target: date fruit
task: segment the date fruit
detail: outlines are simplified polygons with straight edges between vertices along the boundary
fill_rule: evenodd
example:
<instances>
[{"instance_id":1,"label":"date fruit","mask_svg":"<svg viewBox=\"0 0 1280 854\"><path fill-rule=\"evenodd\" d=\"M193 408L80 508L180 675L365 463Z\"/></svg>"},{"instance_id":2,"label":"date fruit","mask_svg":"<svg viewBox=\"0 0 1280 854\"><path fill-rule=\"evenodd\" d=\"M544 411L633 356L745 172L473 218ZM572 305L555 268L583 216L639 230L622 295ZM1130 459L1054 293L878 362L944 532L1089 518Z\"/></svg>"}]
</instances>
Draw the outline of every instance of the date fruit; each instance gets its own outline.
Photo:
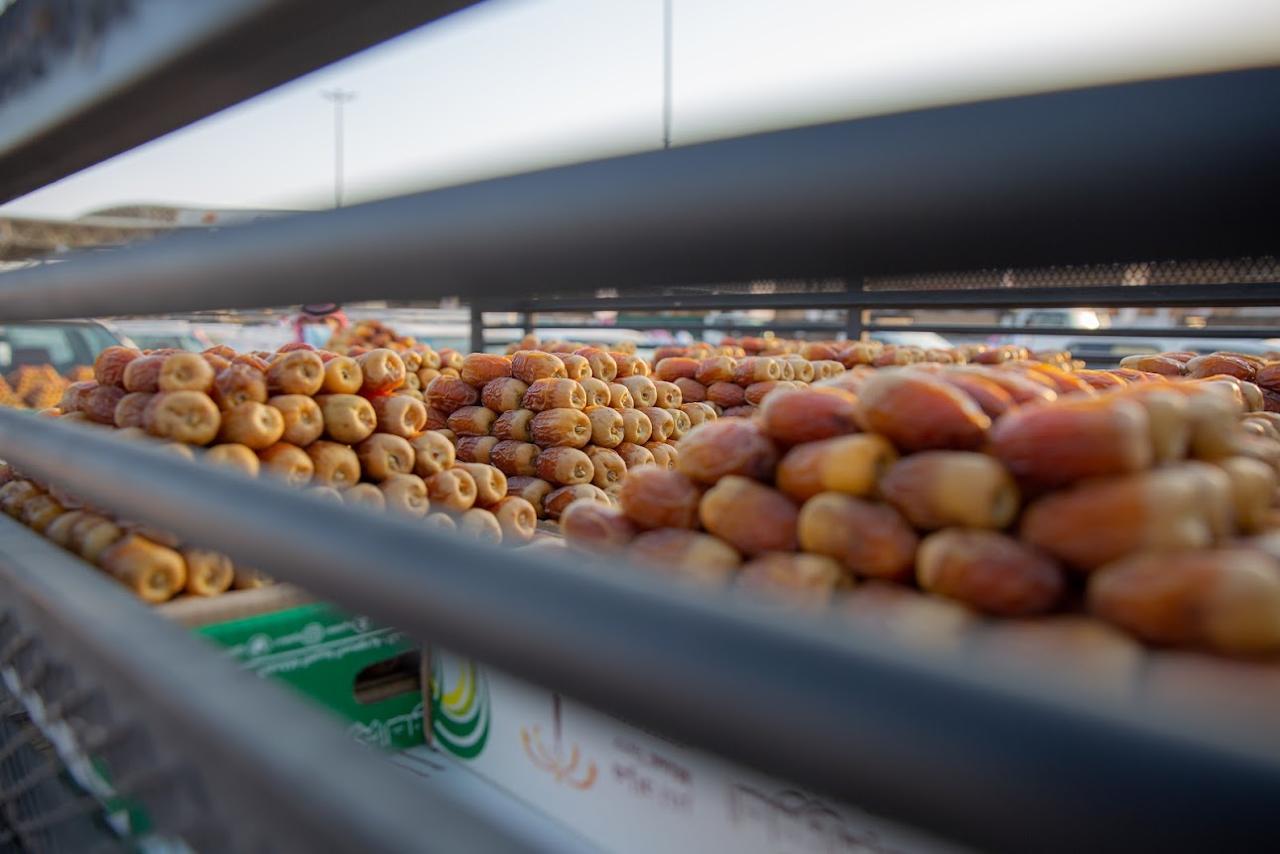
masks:
<instances>
[{"instance_id":1,"label":"date fruit","mask_svg":"<svg viewBox=\"0 0 1280 854\"><path fill-rule=\"evenodd\" d=\"M610 384L595 377L588 377L578 380L586 396L586 408L593 406L609 406L611 401Z\"/></svg>"},{"instance_id":2,"label":"date fruit","mask_svg":"<svg viewBox=\"0 0 1280 854\"><path fill-rule=\"evenodd\" d=\"M881 480L879 486L881 496L905 516L915 528L933 530L955 526L986 529L1002 529L1011 524L1018 514L1020 503L1019 492L1009 472L996 460L984 454L962 451L930 451L904 457L892 465Z\"/></svg>"},{"instance_id":3,"label":"date fruit","mask_svg":"<svg viewBox=\"0 0 1280 854\"><path fill-rule=\"evenodd\" d=\"M813 554L770 552L758 556L743 565L735 580L737 588L756 598L788 608L815 609L827 606L831 601L837 589L848 586L851 582L842 565L832 558Z\"/></svg>"},{"instance_id":4,"label":"date fruit","mask_svg":"<svg viewBox=\"0 0 1280 854\"><path fill-rule=\"evenodd\" d=\"M377 417L372 405L367 399L358 395L336 394L319 396L315 399L321 410L327 436L334 441L349 444L353 444L363 441L375 431L377 424Z\"/></svg>"},{"instance_id":5,"label":"date fruit","mask_svg":"<svg viewBox=\"0 0 1280 854\"><path fill-rule=\"evenodd\" d=\"M384 511L387 506L386 499L383 492L376 486L370 483L359 483L350 487L341 493L344 504L348 506L365 506L377 511Z\"/></svg>"},{"instance_id":6,"label":"date fruit","mask_svg":"<svg viewBox=\"0 0 1280 854\"><path fill-rule=\"evenodd\" d=\"M760 428L768 436L785 447L858 432L857 398L842 390L830 388L803 390L775 390L760 408Z\"/></svg>"},{"instance_id":7,"label":"date fruit","mask_svg":"<svg viewBox=\"0 0 1280 854\"><path fill-rule=\"evenodd\" d=\"M698 507L698 515L703 528L727 542L743 555L752 556L772 551L793 552L797 546L797 523L799 512L795 504L784 494L748 478L732 475L723 478L703 495Z\"/></svg>"},{"instance_id":8,"label":"date fruit","mask_svg":"<svg viewBox=\"0 0 1280 854\"><path fill-rule=\"evenodd\" d=\"M358 394L364 383L363 373L358 362L349 356L337 355L324 362L323 378L320 391L326 394Z\"/></svg>"},{"instance_id":9,"label":"date fruit","mask_svg":"<svg viewBox=\"0 0 1280 854\"><path fill-rule=\"evenodd\" d=\"M302 447L320 438L324 431L325 424L320 408L313 398L298 394L272 396L268 401L268 405L278 411L283 419L283 434L277 439ZM230 413L224 415L224 426L226 419Z\"/></svg>"},{"instance_id":10,"label":"date fruit","mask_svg":"<svg viewBox=\"0 0 1280 854\"><path fill-rule=\"evenodd\" d=\"M214 445L207 450L202 458L207 462L237 471L250 477L256 477L259 473L261 466L260 461L254 450L245 445L237 443L225 443Z\"/></svg>"},{"instance_id":11,"label":"date fruit","mask_svg":"<svg viewBox=\"0 0 1280 854\"><path fill-rule=\"evenodd\" d=\"M382 481L396 474L408 474L414 471L415 455L413 446L405 438L388 433L375 433L354 447L363 475L373 480Z\"/></svg>"},{"instance_id":12,"label":"date fruit","mask_svg":"<svg viewBox=\"0 0 1280 854\"><path fill-rule=\"evenodd\" d=\"M538 380L546 378L567 378L567 372L563 363L558 356L546 352L530 350L521 350L511 355L511 375L532 386Z\"/></svg>"},{"instance_id":13,"label":"date fruit","mask_svg":"<svg viewBox=\"0 0 1280 854\"><path fill-rule=\"evenodd\" d=\"M550 482L562 485L589 484L595 472L589 457L583 451L570 447L550 447L542 451L535 461L535 469L539 477Z\"/></svg>"},{"instance_id":14,"label":"date fruit","mask_svg":"<svg viewBox=\"0 0 1280 854\"><path fill-rule=\"evenodd\" d=\"M127 362L123 372L122 379L125 390L131 392L145 392L154 393L159 391L158 383L159 375L165 361L165 357L157 355L145 355Z\"/></svg>"},{"instance_id":15,"label":"date fruit","mask_svg":"<svg viewBox=\"0 0 1280 854\"><path fill-rule=\"evenodd\" d=\"M347 445L325 440L320 440L313 443L304 450L313 462L314 469L312 481L313 485L332 487L340 491L360 481L361 474L360 463L355 451Z\"/></svg>"},{"instance_id":16,"label":"date fruit","mask_svg":"<svg viewBox=\"0 0 1280 854\"><path fill-rule=\"evenodd\" d=\"M562 534L570 546L586 551L607 553L621 550L633 540L637 533L636 527L621 510L593 501L578 501L571 504L561 513L559 522Z\"/></svg>"},{"instance_id":17,"label":"date fruit","mask_svg":"<svg viewBox=\"0 0 1280 854\"><path fill-rule=\"evenodd\" d=\"M1150 472L1084 481L1068 489L1048 494L1027 505L1022 517L1020 538L1077 570L1089 571L1138 550L1168 552L1208 547L1213 535L1202 504L1199 479L1186 471L1159 469Z\"/></svg>"},{"instance_id":18,"label":"date fruit","mask_svg":"<svg viewBox=\"0 0 1280 854\"><path fill-rule=\"evenodd\" d=\"M301 448L285 443L278 443L257 453L261 466L261 472L281 480L288 486L299 487L309 484L315 472L315 465L308 453Z\"/></svg>"},{"instance_id":19,"label":"date fruit","mask_svg":"<svg viewBox=\"0 0 1280 854\"><path fill-rule=\"evenodd\" d=\"M631 542L626 551L627 559L638 566L698 587L721 588L728 584L740 566L741 558L729 545L713 536L684 529L660 529L641 532Z\"/></svg>"},{"instance_id":20,"label":"date fruit","mask_svg":"<svg viewBox=\"0 0 1280 854\"><path fill-rule=\"evenodd\" d=\"M1085 400L1063 400L1052 405L1019 409L1000 419L991 433L990 452L1008 468L1020 485L1033 493L1058 488L1085 478L1136 472L1150 467L1153 461L1150 422L1145 409L1139 403L1114 395Z\"/></svg>"},{"instance_id":21,"label":"date fruit","mask_svg":"<svg viewBox=\"0 0 1280 854\"><path fill-rule=\"evenodd\" d=\"M585 413L575 408L551 408L539 412L533 418L530 424L530 432L533 442L542 447L558 447L583 448L592 440L593 428L592 419Z\"/></svg>"},{"instance_id":22,"label":"date fruit","mask_svg":"<svg viewBox=\"0 0 1280 854\"><path fill-rule=\"evenodd\" d=\"M365 395L389 394L404 383L407 371L405 364L398 354L387 348L379 348L360 355L357 359L362 375L361 393Z\"/></svg>"},{"instance_id":23,"label":"date fruit","mask_svg":"<svg viewBox=\"0 0 1280 854\"><path fill-rule=\"evenodd\" d=\"M142 356L140 351L132 348L121 346L110 346L101 351L95 359L93 367L94 379L102 386L117 386L123 388L124 374L129 363Z\"/></svg>"},{"instance_id":24,"label":"date fruit","mask_svg":"<svg viewBox=\"0 0 1280 854\"><path fill-rule=\"evenodd\" d=\"M543 504L546 497L553 491L554 487L549 483L537 477L525 476L509 476L507 495L520 497L529 502L534 508L539 518L543 518L545 514Z\"/></svg>"},{"instance_id":25,"label":"date fruit","mask_svg":"<svg viewBox=\"0 0 1280 854\"><path fill-rule=\"evenodd\" d=\"M777 487L795 500L804 501L821 492L834 491L856 496L867 496L873 493L881 477L898 458L896 451L886 439L875 434L855 434L794 446L779 462L776 473Z\"/></svg>"},{"instance_id":26,"label":"date fruit","mask_svg":"<svg viewBox=\"0 0 1280 854\"><path fill-rule=\"evenodd\" d=\"M700 493L696 485L682 474L653 466L633 468L622 481L619 497L622 512L640 528L692 528L697 526Z\"/></svg>"},{"instance_id":27,"label":"date fruit","mask_svg":"<svg viewBox=\"0 0 1280 854\"><path fill-rule=\"evenodd\" d=\"M188 391L208 392L212 389L214 378L214 371L207 361L198 354L185 352L168 356L163 360L157 379L157 388L159 392Z\"/></svg>"},{"instance_id":28,"label":"date fruit","mask_svg":"<svg viewBox=\"0 0 1280 854\"><path fill-rule=\"evenodd\" d=\"M574 351L576 355L586 358L590 367L591 376L606 383L611 383L618 377L618 365L611 355L602 349L591 347L586 347Z\"/></svg>"},{"instance_id":29,"label":"date fruit","mask_svg":"<svg viewBox=\"0 0 1280 854\"><path fill-rule=\"evenodd\" d=\"M482 388L480 399L484 406L499 414L509 411L521 409L525 393L530 389L527 383L513 377L500 377L490 381Z\"/></svg>"},{"instance_id":30,"label":"date fruit","mask_svg":"<svg viewBox=\"0 0 1280 854\"><path fill-rule=\"evenodd\" d=\"M456 467L470 474L476 486L476 496L475 505L482 507L487 507L493 505L507 495L507 481L504 473L492 465L487 464L467 463L458 463Z\"/></svg>"},{"instance_id":31,"label":"date fruit","mask_svg":"<svg viewBox=\"0 0 1280 854\"><path fill-rule=\"evenodd\" d=\"M185 548L180 553L186 565L187 575L183 591L188 595L205 596L215 596L229 590L234 579L234 569L230 558L224 554L204 549Z\"/></svg>"},{"instance_id":32,"label":"date fruit","mask_svg":"<svg viewBox=\"0 0 1280 854\"><path fill-rule=\"evenodd\" d=\"M226 410L245 402L266 403L268 399L266 375L248 364L234 363L216 374L211 397L221 410Z\"/></svg>"},{"instance_id":33,"label":"date fruit","mask_svg":"<svg viewBox=\"0 0 1280 854\"><path fill-rule=\"evenodd\" d=\"M648 447L628 442L623 442L614 449L629 470L646 465L653 465L656 461L654 455Z\"/></svg>"},{"instance_id":34,"label":"date fruit","mask_svg":"<svg viewBox=\"0 0 1280 854\"><path fill-rule=\"evenodd\" d=\"M428 513L432 503L428 496L428 485L424 480L416 475L404 473L390 475L377 486L384 496L386 509L391 512L414 518L422 518Z\"/></svg>"},{"instance_id":35,"label":"date fruit","mask_svg":"<svg viewBox=\"0 0 1280 854\"><path fill-rule=\"evenodd\" d=\"M624 440L624 422L623 417L618 411L605 406L588 406L584 413L590 424L591 431L590 440L593 444L605 448L614 448Z\"/></svg>"},{"instance_id":36,"label":"date fruit","mask_svg":"<svg viewBox=\"0 0 1280 854\"><path fill-rule=\"evenodd\" d=\"M778 458L778 452L771 439L765 436L754 422L745 420L718 420L702 424L682 438L678 446L679 455L677 469L698 483L713 485L726 475L736 474L763 481L771 481Z\"/></svg>"},{"instance_id":37,"label":"date fruit","mask_svg":"<svg viewBox=\"0 0 1280 854\"><path fill-rule=\"evenodd\" d=\"M530 384L522 399L522 407L537 412L558 408L581 410L586 407L586 393L578 382L564 378L542 378Z\"/></svg>"},{"instance_id":38,"label":"date fruit","mask_svg":"<svg viewBox=\"0 0 1280 854\"><path fill-rule=\"evenodd\" d=\"M1268 654L1280 651L1280 564L1261 552L1245 549L1222 549L1163 553L1140 553L1106 565L1090 576L1087 597L1090 612L1150 643L1179 646L1198 646L1229 654Z\"/></svg>"},{"instance_id":39,"label":"date fruit","mask_svg":"<svg viewBox=\"0 0 1280 854\"><path fill-rule=\"evenodd\" d=\"M484 406L464 406L450 414L447 421L448 427L457 435L461 437L470 436L488 436L497 417L494 411Z\"/></svg>"},{"instance_id":40,"label":"date fruit","mask_svg":"<svg viewBox=\"0 0 1280 854\"><path fill-rule=\"evenodd\" d=\"M593 467L593 476L591 482L602 489L606 489L623 481L627 473L627 467L623 460L615 451L604 447L592 446L585 449Z\"/></svg>"},{"instance_id":41,"label":"date fruit","mask_svg":"<svg viewBox=\"0 0 1280 854\"><path fill-rule=\"evenodd\" d=\"M456 467L437 473L426 480L427 492L432 503L439 509L455 513L461 513L475 505L477 494L477 486L471 475L465 470Z\"/></svg>"},{"instance_id":42,"label":"date fruit","mask_svg":"<svg viewBox=\"0 0 1280 854\"><path fill-rule=\"evenodd\" d=\"M455 377L440 375L430 382L424 391L424 400L426 404L446 417L457 409L475 404L479 399L479 392L472 386Z\"/></svg>"},{"instance_id":43,"label":"date fruit","mask_svg":"<svg viewBox=\"0 0 1280 854\"><path fill-rule=\"evenodd\" d=\"M162 546L136 534L130 534L103 551L101 555L102 566L105 572L129 589L145 602L156 604L167 601L183 589L187 580L187 566L181 554L170 548Z\"/></svg>"},{"instance_id":44,"label":"date fruit","mask_svg":"<svg viewBox=\"0 0 1280 854\"><path fill-rule=\"evenodd\" d=\"M501 440L508 440L524 442L532 442L532 420L536 413L527 409L517 409L505 412L496 419L492 428L492 435Z\"/></svg>"},{"instance_id":45,"label":"date fruit","mask_svg":"<svg viewBox=\"0 0 1280 854\"><path fill-rule=\"evenodd\" d=\"M502 542L508 544L520 544L530 542L536 530L537 516L535 508L526 500L518 496L509 495L501 498L488 509L493 513L500 527ZM563 525L563 513L561 520Z\"/></svg>"},{"instance_id":46,"label":"date fruit","mask_svg":"<svg viewBox=\"0 0 1280 854\"><path fill-rule=\"evenodd\" d=\"M1014 617L1044 613L1053 609L1063 596L1066 584L1063 571L1052 559L1012 538L994 531L947 528L928 535L919 545L916 562L916 578L922 589L934 594L959 601L981 612L999 616Z\"/></svg>"},{"instance_id":47,"label":"date fruit","mask_svg":"<svg viewBox=\"0 0 1280 854\"><path fill-rule=\"evenodd\" d=\"M482 388L491 381L501 378L509 378L512 374L512 367L511 360L503 355L483 353L472 353L464 358L459 373L460 379L476 388Z\"/></svg>"},{"instance_id":48,"label":"date fruit","mask_svg":"<svg viewBox=\"0 0 1280 854\"><path fill-rule=\"evenodd\" d=\"M254 402L246 402L233 407L222 414L218 438L220 442L225 442L242 444L254 450L262 450L281 440L285 431L285 420L280 410L274 407ZM310 402L311 398L302 398Z\"/></svg>"},{"instance_id":49,"label":"date fruit","mask_svg":"<svg viewBox=\"0 0 1280 854\"><path fill-rule=\"evenodd\" d=\"M456 438L456 459L461 462L480 463L490 463L492 450L500 441L494 436L466 436Z\"/></svg>"},{"instance_id":50,"label":"date fruit","mask_svg":"<svg viewBox=\"0 0 1280 854\"><path fill-rule=\"evenodd\" d=\"M802 550L834 558L859 576L904 582L911 577L918 540L915 533L897 511L888 506L837 492L823 492L807 500L801 508L797 523L798 540Z\"/></svg>"},{"instance_id":51,"label":"date fruit","mask_svg":"<svg viewBox=\"0 0 1280 854\"><path fill-rule=\"evenodd\" d=\"M273 394L284 394L315 395L321 390L325 376L325 367L319 355L313 351L296 350L280 356L271 362L267 372L267 380L268 390Z\"/></svg>"},{"instance_id":52,"label":"date fruit","mask_svg":"<svg viewBox=\"0 0 1280 854\"><path fill-rule=\"evenodd\" d=\"M217 436L222 419L216 405L205 393L197 391L176 391L156 394L148 404L143 414L144 428L153 436L194 445L206 445ZM139 359L129 364L136 364Z\"/></svg>"}]
</instances>

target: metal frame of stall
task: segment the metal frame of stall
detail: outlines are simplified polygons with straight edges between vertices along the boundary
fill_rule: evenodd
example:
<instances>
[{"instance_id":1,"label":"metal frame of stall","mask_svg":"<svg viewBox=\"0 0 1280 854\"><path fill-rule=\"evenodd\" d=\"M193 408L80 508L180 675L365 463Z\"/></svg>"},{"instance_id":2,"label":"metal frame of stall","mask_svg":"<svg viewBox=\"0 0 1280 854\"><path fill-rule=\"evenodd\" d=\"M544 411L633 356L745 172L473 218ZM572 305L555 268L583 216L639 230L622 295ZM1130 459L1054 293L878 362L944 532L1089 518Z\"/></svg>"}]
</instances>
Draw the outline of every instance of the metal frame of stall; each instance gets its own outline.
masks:
<instances>
[{"instance_id":1,"label":"metal frame of stall","mask_svg":"<svg viewBox=\"0 0 1280 854\"><path fill-rule=\"evenodd\" d=\"M0 321L279 306L326 300L469 298L478 309L541 310L725 306L725 283L759 280L867 282L872 277L1147 260L1270 257L1277 234L1280 69L1258 69L1004 99L795 129L593 162L210 232L176 234L0 276ZM1117 707L995 674L973 674L822 620L801 624L742 602L699 596L583 558L581 567L484 545L175 459L88 429L0 411L0 455L23 470L127 516L217 549L320 596L674 738L961 843L985 849L1063 851L1258 847L1272 838L1280 752L1239 732L1197 729L1158 710ZM162 763L121 763L127 793L147 803L162 831L213 847L390 850L562 849L570 844L498 794L464 803L449 785L424 790L277 687L250 679L16 523L0 518L0 704L29 735L63 719L96 759L120 745L153 742ZM163 2L103 0L88 36L98 47L99 77L86 73L83 52L49 46L45 73L25 82L0 73L0 198L8 199L461 5L236 0L175 21ZM1274 281L1126 288L1126 305L1277 305L1280 289ZM1105 305L1109 287L914 291L913 305ZM32 848L79 803L30 810L20 782L0 781L0 831ZM752 297L752 305L875 308L905 297L842 284L822 291ZM314 773L313 756L337 757L347 773L333 780ZM26 0L0 16L0 39L15 14L41 1ZM29 754L34 738L0 750L5 760ZM778 697L786 697L788 728L774 727ZM681 685L679 703L653 685ZM147 117L126 128L119 114Z\"/></svg>"}]
</instances>

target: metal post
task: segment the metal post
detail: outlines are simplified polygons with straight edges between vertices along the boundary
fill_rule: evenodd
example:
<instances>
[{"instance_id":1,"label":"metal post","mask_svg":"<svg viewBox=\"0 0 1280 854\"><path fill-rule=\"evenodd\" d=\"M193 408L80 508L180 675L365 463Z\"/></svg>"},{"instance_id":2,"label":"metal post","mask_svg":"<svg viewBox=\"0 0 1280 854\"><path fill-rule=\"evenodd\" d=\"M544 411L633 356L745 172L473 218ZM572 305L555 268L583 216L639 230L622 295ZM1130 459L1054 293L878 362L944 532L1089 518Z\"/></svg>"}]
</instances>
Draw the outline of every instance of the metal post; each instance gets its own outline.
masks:
<instances>
[{"instance_id":1,"label":"metal post","mask_svg":"<svg viewBox=\"0 0 1280 854\"><path fill-rule=\"evenodd\" d=\"M355 91L337 89L322 91L322 97L332 102L334 106L334 131L335 135L334 148L334 208L342 208L343 196L344 164L344 104L354 99L356 95Z\"/></svg>"},{"instance_id":2,"label":"metal post","mask_svg":"<svg viewBox=\"0 0 1280 854\"><path fill-rule=\"evenodd\" d=\"M851 342L861 340L863 335L865 322L864 311L861 307L861 300L864 290L864 280L860 277L855 280L849 281L846 285L849 296L849 301L847 305L845 330L847 339Z\"/></svg>"},{"instance_id":3,"label":"metal post","mask_svg":"<svg viewBox=\"0 0 1280 854\"><path fill-rule=\"evenodd\" d=\"M672 95L673 91L672 74L673 12L672 8L673 0L663 0L663 113L662 117L663 127L663 148L668 150L671 146L672 105Z\"/></svg>"},{"instance_id":4,"label":"metal post","mask_svg":"<svg viewBox=\"0 0 1280 854\"><path fill-rule=\"evenodd\" d=\"M519 315L519 322L523 330L523 334L527 336L533 334L535 328L534 317L534 312L521 312Z\"/></svg>"},{"instance_id":5,"label":"metal post","mask_svg":"<svg viewBox=\"0 0 1280 854\"><path fill-rule=\"evenodd\" d=\"M471 352L485 352L485 330L482 309L473 303L470 307L470 342L469 346Z\"/></svg>"}]
</instances>

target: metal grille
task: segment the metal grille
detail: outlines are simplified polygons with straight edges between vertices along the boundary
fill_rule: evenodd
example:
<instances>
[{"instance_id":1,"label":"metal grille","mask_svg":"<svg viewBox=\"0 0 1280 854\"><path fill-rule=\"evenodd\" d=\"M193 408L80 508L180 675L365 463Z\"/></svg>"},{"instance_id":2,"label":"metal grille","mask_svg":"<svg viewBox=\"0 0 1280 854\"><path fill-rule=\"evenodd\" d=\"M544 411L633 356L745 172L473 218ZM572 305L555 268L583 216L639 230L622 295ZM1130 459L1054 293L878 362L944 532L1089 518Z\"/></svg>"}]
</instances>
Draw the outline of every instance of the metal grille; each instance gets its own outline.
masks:
<instances>
[{"instance_id":1,"label":"metal grille","mask_svg":"<svg viewBox=\"0 0 1280 854\"><path fill-rule=\"evenodd\" d=\"M140 838L166 836L206 850L225 850L231 842L194 769L169 759L178 753L158 750L154 734L110 702L85 668L74 668L58 658L40 636L29 631L10 611L0 618L0 844L4 850L43 852L104 852L133 850Z\"/></svg>"},{"instance_id":2,"label":"metal grille","mask_svg":"<svg viewBox=\"0 0 1280 854\"><path fill-rule=\"evenodd\" d=\"M864 286L867 291L941 290L967 289L1170 285L1205 286L1204 298L1211 302L1213 298L1212 286L1245 283L1263 284L1280 282L1280 264L1274 255L1245 258L1186 261L1151 261L1047 267L998 269L901 276L867 277Z\"/></svg>"}]
</instances>

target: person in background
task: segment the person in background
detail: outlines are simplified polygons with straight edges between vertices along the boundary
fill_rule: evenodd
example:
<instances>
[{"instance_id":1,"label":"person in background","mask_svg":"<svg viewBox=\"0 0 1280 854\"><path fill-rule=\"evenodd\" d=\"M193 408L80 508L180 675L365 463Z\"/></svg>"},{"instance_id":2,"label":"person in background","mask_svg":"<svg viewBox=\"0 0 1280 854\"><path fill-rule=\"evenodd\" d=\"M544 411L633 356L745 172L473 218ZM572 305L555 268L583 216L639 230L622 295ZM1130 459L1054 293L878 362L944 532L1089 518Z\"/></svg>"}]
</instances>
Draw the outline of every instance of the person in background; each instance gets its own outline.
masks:
<instances>
[{"instance_id":1,"label":"person in background","mask_svg":"<svg viewBox=\"0 0 1280 854\"><path fill-rule=\"evenodd\" d=\"M336 303L302 306L300 314L294 321L294 340L312 345L317 348L325 348L329 343L333 334L349 325L348 319Z\"/></svg>"}]
</instances>

